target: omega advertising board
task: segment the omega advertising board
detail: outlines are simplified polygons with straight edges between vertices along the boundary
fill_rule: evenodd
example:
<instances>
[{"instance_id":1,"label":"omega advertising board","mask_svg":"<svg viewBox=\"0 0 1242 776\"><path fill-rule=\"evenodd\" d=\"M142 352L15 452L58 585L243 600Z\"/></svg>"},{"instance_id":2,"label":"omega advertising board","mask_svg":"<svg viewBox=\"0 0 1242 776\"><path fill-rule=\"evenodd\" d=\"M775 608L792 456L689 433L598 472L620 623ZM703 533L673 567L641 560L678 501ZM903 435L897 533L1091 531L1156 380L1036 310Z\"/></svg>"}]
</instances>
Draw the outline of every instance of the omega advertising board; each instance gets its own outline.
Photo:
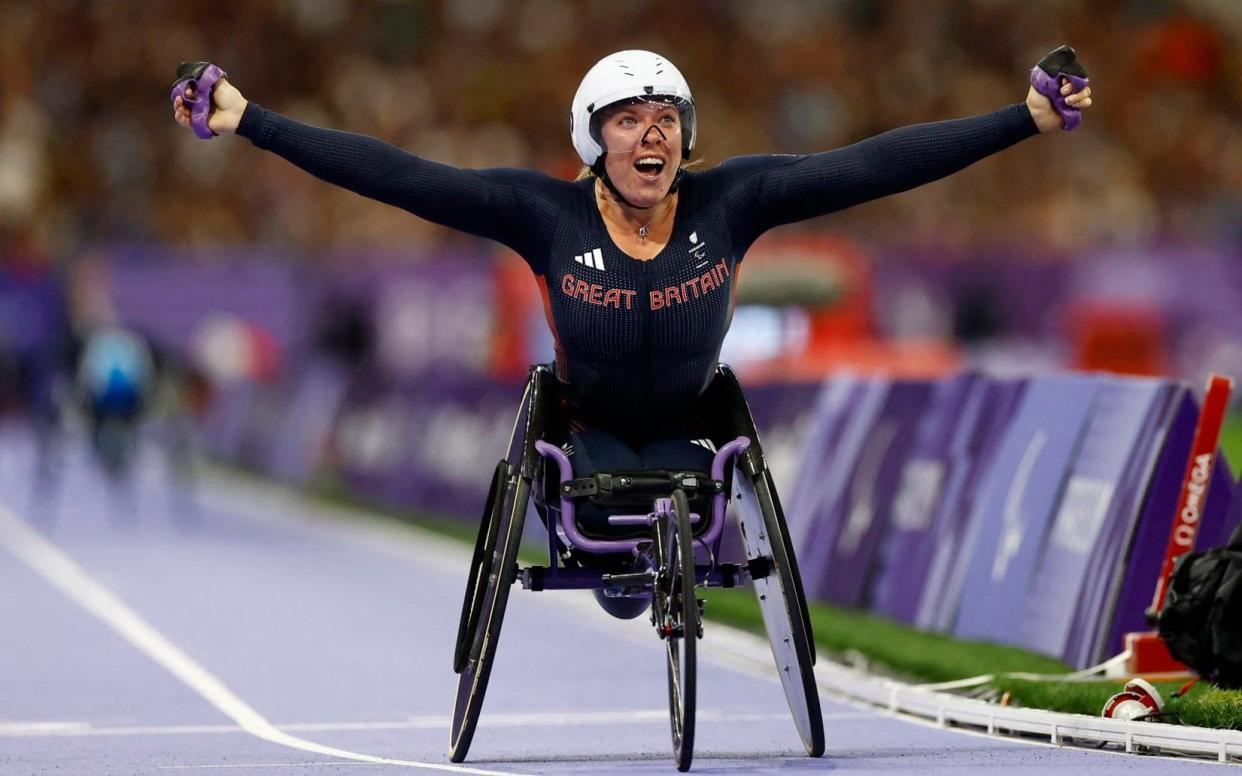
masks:
<instances>
[{"instance_id":1,"label":"omega advertising board","mask_svg":"<svg viewBox=\"0 0 1242 776\"><path fill-rule=\"evenodd\" d=\"M1027 599L1052 520L1067 483L1070 468L1087 425L1098 386L1097 378L1074 375L1061 375L1031 380L1012 423L1008 428L972 513L963 553L964 569L953 632L960 637L1017 644Z\"/></svg>"}]
</instances>

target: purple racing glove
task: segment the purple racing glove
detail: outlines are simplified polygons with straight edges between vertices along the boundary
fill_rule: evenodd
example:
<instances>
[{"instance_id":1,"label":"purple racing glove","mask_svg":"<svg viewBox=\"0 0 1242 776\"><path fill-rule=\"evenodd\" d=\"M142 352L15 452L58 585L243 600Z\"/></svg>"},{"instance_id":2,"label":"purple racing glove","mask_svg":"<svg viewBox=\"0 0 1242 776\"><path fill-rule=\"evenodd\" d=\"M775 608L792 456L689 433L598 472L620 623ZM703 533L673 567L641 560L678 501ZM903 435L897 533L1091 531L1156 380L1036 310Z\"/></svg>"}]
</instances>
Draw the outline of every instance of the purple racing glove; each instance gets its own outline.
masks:
<instances>
[{"instance_id":1,"label":"purple racing glove","mask_svg":"<svg viewBox=\"0 0 1242 776\"><path fill-rule=\"evenodd\" d=\"M1054 109L1063 120L1063 129L1070 132L1077 127L1081 120L1081 111L1069 106L1060 92L1062 77L1073 85L1073 92L1077 92L1087 86L1089 82L1086 70L1077 59L1075 50L1066 44L1047 54L1031 71L1030 82L1033 88L1051 101Z\"/></svg>"},{"instance_id":2,"label":"purple racing glove","mask_svg":"<svg viewBox=\"0 0 1242 776\"><path fill-rule=\"evenodd\" d=\"M202 139L209 139L217 135L207 125L212 106L211 96L215 85L220 79L228 77L226 73L216 65L205 62L182 62L178 67L176 79L171 89L170 98L174 103L177 96L181 96L187 108L190 112L191 126L197 136ZM194 90L193 98L186 96L186 88L191 86Z\"/></svg>"}]
</instances>

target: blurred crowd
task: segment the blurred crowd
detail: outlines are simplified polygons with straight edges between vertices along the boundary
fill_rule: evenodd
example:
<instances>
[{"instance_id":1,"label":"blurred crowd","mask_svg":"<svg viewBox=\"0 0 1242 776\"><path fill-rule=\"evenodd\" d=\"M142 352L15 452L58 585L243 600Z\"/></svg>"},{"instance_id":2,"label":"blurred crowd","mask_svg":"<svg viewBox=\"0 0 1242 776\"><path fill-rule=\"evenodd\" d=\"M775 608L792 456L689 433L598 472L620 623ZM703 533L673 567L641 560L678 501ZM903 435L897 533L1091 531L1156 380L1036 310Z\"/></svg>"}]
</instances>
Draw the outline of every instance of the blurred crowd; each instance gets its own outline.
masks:
<instances>
[{"instance_id":1,"label":"blurred crowd","mask_svg":"<svg viewBox=\"0 0 1242 776\"><path fill-rule=\"evenodd\" d=\"M950 246L1020 243L1062 258L1096 246L1173 240L1232 245L1242 241L1242 8L1236 0L890 0L723 0L685 3L653 0L252 0L247 3L21 0L0 6L0 256L38 261L109 244L258 245L290 257L317 257L362 248L424 255L462 237L316 181L240 139L198 140L173 124L166 94L178 61L206 59L219 63L248 98L302 120L377 136L424 157L459 165L532 167L570 178L579 170L568 137L568 105L582 73L599 57L618 48L646 47L669 55L691 82L699 105L700 157L709 166L735 154L824 151L900 125L985 112L1024 98L1028 70L1048 49L1070 41L1092 73L1097 105L1073 137L1040 137L946 181L800 227L843 232L866 241Z\"/></svg>"}]
</instances>

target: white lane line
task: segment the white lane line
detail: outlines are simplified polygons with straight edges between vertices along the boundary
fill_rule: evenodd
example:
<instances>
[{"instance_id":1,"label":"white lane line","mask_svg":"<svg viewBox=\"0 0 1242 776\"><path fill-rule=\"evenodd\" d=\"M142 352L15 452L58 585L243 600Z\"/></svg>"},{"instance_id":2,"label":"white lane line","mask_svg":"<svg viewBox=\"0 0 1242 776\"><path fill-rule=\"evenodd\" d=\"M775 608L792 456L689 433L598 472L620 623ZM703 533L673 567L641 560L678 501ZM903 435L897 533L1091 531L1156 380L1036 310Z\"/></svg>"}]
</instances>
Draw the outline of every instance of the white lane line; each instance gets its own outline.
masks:
<instances>
[{"instance_id":1,"label":"white lane line","mask_svg":"<svg viewBox=\"0 0 1242 776\"><path fill-rule=\"evenodd\" d=\"M12 722L0 723L0 737L28 737L88 734L91 728L90 722L70 721L28 721L26 722Z\"/></svg>"},{"instance_id":2,"label":"white lane line","mask_svg":"<svg viewBox=\"0 0 1242 776\"><path fill-rule=\"evenodd\" d=\"M293 736L277 728L157 630L113 593L92 578L65 553L46 540L4 506L0 504L0 544L53 586L108 625L135 647L171 673L251 735L282 746L346 760L483 776L513 776L509 773L460 766L393 759L357 753L323 745Z\"/></svg>"},{"instance_id":3,"label":"white lane line","mask_svg":"<svg viewBox=\"0 0 1242 776\"><path fill-rule=\"evenodd\" d=\"M214 735L247 733L238 725L141 725L96 727L88 722L30 722L0 724L0 738L141 736L156 735ZM578 727L632 725L667 725L668 709L604 712L572 712L529 714L493 713L480 722L482 729L506 727ZM449 726L451 719L445 715L424 715L401 720L362 722L323 722L280 724L275 726L286 732L348 732L390 730L443 730ZM787 719L786 713L733 713L703 710L696 716L701 721L737 723ZM826 714L824 719L837 720L872 718L873 714L859 711Z\"/></svg>"},{"instance_id":4,"label":"white lane line","mask_svg":"<svg viewBox=\"0 0 1242 776\"><path fill-rule=\"evenodd\" d=\"M355 767L359 764L355 762L318 762L304 763L297 762L293 763L248 763L201 765L180 765L158 766L161 770L184 769L244 769L248 770L263 768L284 768L295 767L302 768L310 766L323 767L333 767L346 766ZM379 765L383 763L365 763L369 765Z\"/></svg>"}]
</instances>

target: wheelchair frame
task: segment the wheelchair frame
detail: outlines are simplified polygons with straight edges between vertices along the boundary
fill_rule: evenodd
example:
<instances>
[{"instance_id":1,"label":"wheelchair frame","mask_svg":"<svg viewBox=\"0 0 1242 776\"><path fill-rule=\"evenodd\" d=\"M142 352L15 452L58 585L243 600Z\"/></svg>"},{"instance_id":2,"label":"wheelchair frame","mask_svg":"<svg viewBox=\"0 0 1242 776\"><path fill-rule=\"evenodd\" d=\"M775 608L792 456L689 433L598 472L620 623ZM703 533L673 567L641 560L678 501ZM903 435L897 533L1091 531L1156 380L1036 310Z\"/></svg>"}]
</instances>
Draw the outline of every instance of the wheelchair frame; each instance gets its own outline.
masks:
<instances>
[{"instance_id":1,"label":"wheelchair frame","mask_svg":"<svg viewBox=\"0 0 1242 776\"><path fill-rule=\"evenodd\" d=\"M709 482L692 472L606 472L576 480L565 452L541 439L554 410L557 381L548 366L536 365L530 371L506 458L497 464L481 523L463 604L454 661L459 678L449 750L453 763L465 760L481 710L510 588L518 579L527 590L580 589L604 590L606 596L653 595L652 622L669 649L669 684L674 753L679 770L688 770L693 756L695 643L701 635L700 606L692 587L732 587L749 579L754 586L788 704L808 755L819 757L824 751L823 723L813 671L815 649L803 588L786 524L744 395L732 371L722 364L702 398L713 421L720 419L719 439L728 439L714 456ZM646 514L610 516L611 525L651 526L652 536L602 539L586 536L576 523L574 501L608 489L652 497L653 508ZM547 509L549 565L517 568L517 551L533 486L543 461L557 464L560 517L554 524L551 508ZM745 564L719 562L729 491L725 487L726 466L733 464L732 490L746 552ZM588 563L591 556L627 554L644 562L649 568L614 574ZM711 510L706 529L697 537L691 535L702 517L689 512L686 490L710 494ZM709 563L694 563L693 545L706 547Z\"/></svg>"}]
</instances>

